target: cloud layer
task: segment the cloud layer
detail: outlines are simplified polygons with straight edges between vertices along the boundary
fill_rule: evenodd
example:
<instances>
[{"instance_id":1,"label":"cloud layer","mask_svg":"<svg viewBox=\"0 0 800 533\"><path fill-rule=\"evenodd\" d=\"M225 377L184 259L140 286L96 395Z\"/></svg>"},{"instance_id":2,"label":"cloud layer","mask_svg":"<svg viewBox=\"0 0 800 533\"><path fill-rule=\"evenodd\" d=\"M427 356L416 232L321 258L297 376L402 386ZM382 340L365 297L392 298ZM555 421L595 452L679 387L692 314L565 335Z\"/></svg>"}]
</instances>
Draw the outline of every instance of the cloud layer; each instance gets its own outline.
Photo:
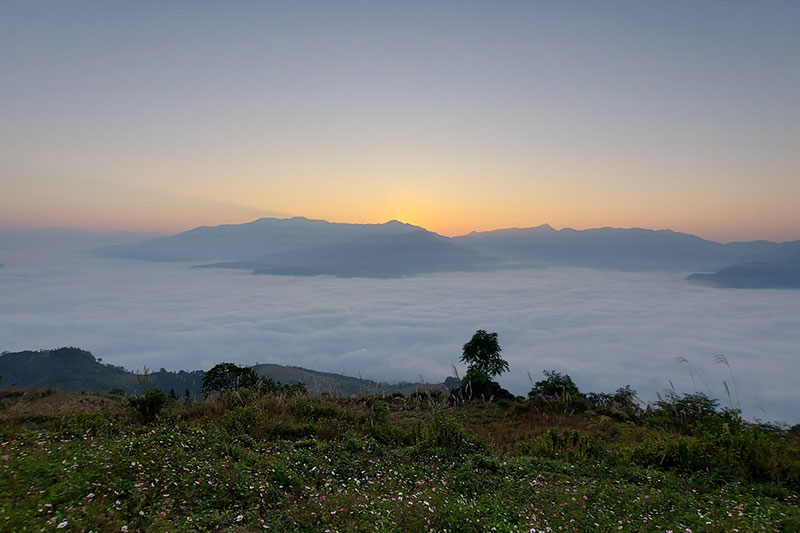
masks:
<instances>
[{"instance_id":1,"label":"cloud layer","mask_svg":"<svg viewBox=\"0 0 800 533\"><path fill-rule=\"evenodd\" d=\"M511 370L500 382L518 395L530 390L528 371L538 381L544 368L568 372L583 391L610 391L630 383L646 401L673 385L680 392L705 390L730 405L721 381L729 382L733 405L738 401L727 367L713 362L715 354L724 354L730 364L739 400L747 417L800 422L796 379L800 366L800 292L714 289L685 282L685 273L625 273L578 269L547 269L492 273L441 274L389 280L256 276L237 271L188 269L186 264L164 264L96 258L61 250L56 254L4 250L7 267L0 270L0 350L34 349L73 345L88 349L107 362L133 369L149 368L185 369L208 368L221 360L240 363L275 362L387 381L412 380L440 381L457 367L462 345L477 328L497 331ZM688 365L675 359L683 355L695 370L694 383Z\"/></svg>"}]
</instances>

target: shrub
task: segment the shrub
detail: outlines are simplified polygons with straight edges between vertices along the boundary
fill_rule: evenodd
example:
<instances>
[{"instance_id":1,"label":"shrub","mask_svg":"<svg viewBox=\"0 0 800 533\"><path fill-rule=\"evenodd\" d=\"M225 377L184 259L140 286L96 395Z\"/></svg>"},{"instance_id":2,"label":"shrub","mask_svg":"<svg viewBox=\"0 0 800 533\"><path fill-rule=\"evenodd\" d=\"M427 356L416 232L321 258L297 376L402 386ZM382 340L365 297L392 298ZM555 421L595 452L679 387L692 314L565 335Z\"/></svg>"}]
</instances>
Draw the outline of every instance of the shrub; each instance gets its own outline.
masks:
<instances>
[{"instance_id":1,"label":"shrub","mask_svg":"<svg viewBox=\"0 0 800 533\"><path fill-rule=\"evenodd\" d=\"M543 370L546 379L536 382L529 394L529 398L535 398L540 395L545 396L555 396L564 399L570 396L578 396L582 394L569 375L558 372L554 370Z\"/></svg>"},{"instance_id":2,"label":"shrub","mask_svg":"<svg viewBox=\"0 0 800 533\"><path fill-rule=\"evenodd\" d=\"M167 397L160 389L153 389L148 391L142 396L128 398L129 405L134 409L137 414L144 423L150 423L156 418L168 401Z\"/></svg>"},{"instance_id":3,"label":"shrub","mask_svg":"<svg viewBox=\"0 0 800 533\"><path fill-rule=\"evenodd\" d=\"M463 451L474 446L476 444L470 439L465 430L455 419L443 416L441 413L436 413L426 431L424 441L429 446L449 451Z\"/></svg>"},{"instance_id":4,"label":"shrub","mask_svg":"<svg viewBox=\"0 0 800 533\"><path fill-rule=\"evenodd\" d=\"M627 421L639 419L643 413L642 409L638 402L636 391L632 389L629 385L619 388L614 394L604 393L591 393L587 394L587 399L590 404L592 409L601 414L607 415L619 420L625 420Z\"/></svg>"}]
</instances>

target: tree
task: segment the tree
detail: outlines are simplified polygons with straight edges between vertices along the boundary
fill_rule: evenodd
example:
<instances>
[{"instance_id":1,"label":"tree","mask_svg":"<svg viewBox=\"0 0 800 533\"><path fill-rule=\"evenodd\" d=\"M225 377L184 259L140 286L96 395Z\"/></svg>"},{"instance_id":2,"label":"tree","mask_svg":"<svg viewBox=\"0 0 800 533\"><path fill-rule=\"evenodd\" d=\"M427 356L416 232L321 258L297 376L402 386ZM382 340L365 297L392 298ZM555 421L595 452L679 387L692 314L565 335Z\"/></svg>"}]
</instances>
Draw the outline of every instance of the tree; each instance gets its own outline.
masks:
<instances>
[{"instance_id":1,"label":"tree","mask_svg":"<svg viewBox=\"0 0 800 533\"><path fill-rule=\"evenodd\" d=\"M259 376L252 368L240 367L232 363L219 363L207 372L203 378L201 390L204 396L208 396L212 392L216 392L233 391L243 387L253 388L259 381Z\"/></svg>"},{"instance_id":2,"label":"tree","mask_svg":"<svg viewBox=\"0 0 800 533\"><path fill-rule=\"evenodd\" d=\"M497 376L504 372L509 370L509 365L505 360L500 357L501 349L498 340L498 335L496 332L488 333L484 330L477 330L469 342L463 346L463 354L460 360L468 365L469 371L477 371L485 374L490 377Z\"/></svg>"},{"instance_id":3,"label":"tree","mask_svg":"<svg viewBox=\"0 0 800 533\"><path fill-rule=\"evenodd\" d=\"M529 398L534 398L540 395L547 396L564 396L568 395L575 396L581 395L580 391L568 374L563 374L554 370L543 370L546 379L536 382L529 394Z\"/></svg>"}]
</instances>

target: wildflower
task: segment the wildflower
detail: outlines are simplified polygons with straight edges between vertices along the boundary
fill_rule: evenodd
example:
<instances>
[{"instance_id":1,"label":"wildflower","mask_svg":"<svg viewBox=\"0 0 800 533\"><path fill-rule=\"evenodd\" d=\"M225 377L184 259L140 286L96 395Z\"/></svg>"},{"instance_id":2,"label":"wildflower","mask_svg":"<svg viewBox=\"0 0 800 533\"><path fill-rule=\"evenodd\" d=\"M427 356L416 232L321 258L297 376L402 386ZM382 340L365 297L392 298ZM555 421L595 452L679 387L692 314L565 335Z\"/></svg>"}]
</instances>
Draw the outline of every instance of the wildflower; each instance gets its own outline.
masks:
<instances>
[{"instance_id":1,"label":"wildflower","mask_svg":"<svg viewBox=\"0 0 800 533\"><path fill-rule=\"evenodd\" d=\"M68 525L68 521L64 520L66 521L63 521L56 526L56 529L61 529L67 526Z\"/></svg>"},{"instance_id":2,"label":"wildflower","mask_svg":"<svg viewBox=\"0 0 800 533\"><path fill-rule=\"evenodd\" d=\"M9 455L4 455L0 458L5 461L9 461L10 457Z\"/></svg>"},{"instance_id":3,"label":"wildflower","mask_svg":"<svg viewBox=\"0 0 800 533\"><path fill-rule=\"evenodd\" d=\"M123 533L127 533L128 531L128 527L127 525L123 525L121 528L121 532Z\"/></svg>"},{"instance_id":4,"label":"wildflower","mask_svg":"<svg viewBox=\"0 0 800 533\"><path fill-rule=\"evenodd\" d=\"M244 515L240 514L235 518L236 522L240 522L243 518L243 516Z\"/></svg>"}]
</instances>

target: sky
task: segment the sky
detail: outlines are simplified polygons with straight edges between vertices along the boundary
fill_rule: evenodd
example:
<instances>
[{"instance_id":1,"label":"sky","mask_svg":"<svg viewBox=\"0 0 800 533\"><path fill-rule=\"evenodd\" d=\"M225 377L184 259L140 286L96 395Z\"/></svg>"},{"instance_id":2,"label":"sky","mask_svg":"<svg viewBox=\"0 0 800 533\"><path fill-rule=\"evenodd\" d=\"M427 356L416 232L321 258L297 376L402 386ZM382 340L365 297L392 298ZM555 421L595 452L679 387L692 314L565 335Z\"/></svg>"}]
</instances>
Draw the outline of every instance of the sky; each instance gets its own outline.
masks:
<instances>
[{"instance_id":1,"label":"sky","mask_svg":"<svg viewBox=\"0 0 800 533\"><path fill-rule=\"evenodd\" d=\"M497 332L503 355L511 369L498 379L510 392L526 395L544 369L568 373L583 391L610 392L629 383L645 401L654 401L668 389L681 393L701 391L719 400L723 408L740 405L746 418L800 423L797 376L800 371L800 302L794 290L720 290L684 281L684 273L635 273L563 268L519 270L489 273L450 273L394 279L258 276L240 271L190 268L184 263L164 263L100 258L73 252L96 243L103 236L38 233L38 239L0 240L5 268L0 269L0 350L18 351L78 346L109 363L132 369L204 370L224 361L240 364L277 363L379 380L440 382L456 369L463 378L465 367L459 360L463 346L477 329ZM731 368L713 362L718 353L726 356Z\"/></svg>"},{"instance_id":2,"label":"sky","mask_svg":"<svg viewBox=\"0 0 800 533\"><path fill-rule=\"evenodd\" d=\"M670 228L722 241L764 238L774 240L800 239L800 3L792 1L409 2L202 2L47 2L6 0L0 10L0 228L63 227L174 233L200 225L243 222L263 216L304 216L340 222L383 222L394 218L446 234L548 223L556 227L625 227Z\"/></svg>"}]
</instances>

